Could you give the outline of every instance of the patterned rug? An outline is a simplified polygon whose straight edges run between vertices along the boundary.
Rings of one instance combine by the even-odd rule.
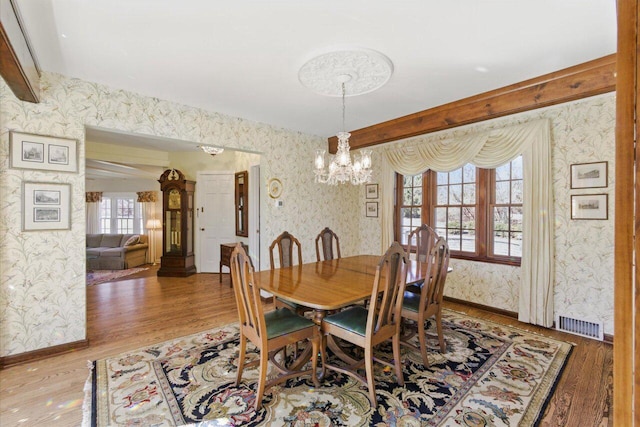
[[[120,270],[98,270],[88,271],[86,277],[87,285],[93,285],[106,282],[112,281],[116,279],[132,275],[137,273],[149,269],[144,267],[138,267],[134,268]]]
[[[349,377],[329,371],[320,388],[314,388],[309,378],[294,379],[266,390],[262,409],[256,413],[253,409],[257,369],[245,369],[243,381],[239,387],[234,386],[237,362],[238,327],[234,324],[93,362],[91,375],[85,388],[84,426],[128,426],[139,425],[168,426],[192,424],[211,426],[221,425],[336,426],[528,426],[537,424],[552,393],[571,351],[571,345],[522,330],[474,318],[447,310],[444,314],[444,329],[447,351],[441,355],[435,335],[429,341],[430,368],[423,367],[419,352],[403,347],[404,387],[398,385],[393,371],[376,364],[376,391],[379,404],[375,410],[370,409],[366,390]],[[383,345],[379,352],[390,360],[391,346]],[[250,358],[259,357],[251,346]]]

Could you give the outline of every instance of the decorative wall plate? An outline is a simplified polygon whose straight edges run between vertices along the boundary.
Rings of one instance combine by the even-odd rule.
[[[282,183],[279,179],[275,178],[273,178],[268,181],[267,186],[268,193],[269,197],[275,199],[279,198],[282,193],[283,187]]]

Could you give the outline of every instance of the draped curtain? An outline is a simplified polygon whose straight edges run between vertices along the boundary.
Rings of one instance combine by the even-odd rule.
[[[403,175],[415,175],[430,169],[439,172],[446,172],[457,169],[468,163],[483,168],[495,168],[508,162],[519,156],[523,156],[524,181],[523,188],[523,246],[521,264],[521,274],[522,278],[519,295],[519,320],[548,327],[553,324],[553,286],[554,276],[553,257],[553,196],[551,158],[551,142],[549,121],[544,119],[494,130],[436,141],[428,140],[425,136],[412,138],[401,143],[383,148],[381,179],[382,224],[383,228],[382,244],[385,249],[393,240],[394,171]]]
[[[102,199],[102,192],[86,192],[86,234],[96,234],[100,232],[99,221],[99,213],[100,203]]]
[[[137,202],[142,203],[142,216],[144,232],[149,238],[149,245],[150,247],[155,245],[154,235],[155,231],[148,228],[149,220],[155,219],[155,204],[158,199],[157,192],[155,191],[143,191],[135,193],[138,195]],[[155,263],[155,251],[150,249],[147,253],[147,263]]]

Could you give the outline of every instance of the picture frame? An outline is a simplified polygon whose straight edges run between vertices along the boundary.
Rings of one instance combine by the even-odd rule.
[[[366,199],[377,199],[378,197],[378,184],[366,184],[365,190],[366,194]]]
[[[22,195],[22,231],[29,231],[62,230],[69,230],[71,227],[71,184],[46,183],[42,182],[23,182]]]
[[[594,162],[588,163],[572,164],[570,168],[571,169],[570,186],[571,189],[595,188],[606,188],[608,185],[608,164],[607,160],[602,162]]]
[[[40,135],[11,131],[10,136],[10,167],[20,169],[29,169],[59,172],[65,172],[78,173],[78,159],[77,140],[51,136]]]
[[[608,220],[608,194],[587,194],[583,195],[571,195],[571,220]]]
[[[373,217],[377,218],[378,216],[378,202],[366,202],[366,217]]]

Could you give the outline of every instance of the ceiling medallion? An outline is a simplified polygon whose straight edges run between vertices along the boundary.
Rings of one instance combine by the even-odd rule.
[[[393,71],[393,66],[390,60],[381,53],[367,49],[351,49],[325,53],[310,60],[303,65],[299,72],[299,80],[303,85],[320,94],[328,96],[342,96],[342,131],[337,133],[338,145],[336,154],[328,158],[328,165],[325,159],[325,150],[320,149],[316,151],[314,173],[316,182],[332,185],[350,183],[354,185],[358,185],[370,182],[372,174],[371,163],[371,149],[359,149],[359,157],[351,159],[349,141],[350,133],[346,132],[345,119],[345,97],[358,95],[371,92],[383,86],[390,78]]]
[[[387,83],[393,72],[393,65],[389,58],[383,54],[374,50],[361,48],[350,48],[343,50],[339,50],[322,54],[311,59],[302,66],[298,73],[299,81],[306,87],[319,94],[328,96],[339,97],[343,96],[341,84],[345,84],[345,97],[353,96],[372,92]]]

